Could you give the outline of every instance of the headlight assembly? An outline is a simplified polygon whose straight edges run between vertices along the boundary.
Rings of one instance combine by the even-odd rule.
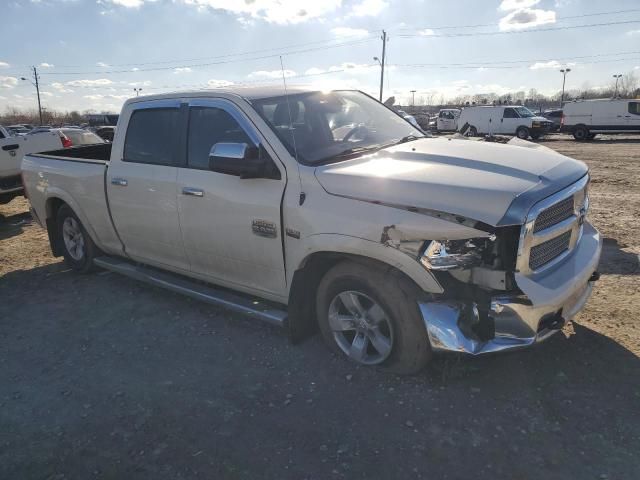
[[[481,264],[482,258],[478,247],[472,238],[468,240],[432,241],[428,242],[424,251],[419,260],[423,266],[431,270],[448,270],[460,268],[463,269],[470,268]],[[485,242],[488,239],[480,239]]]

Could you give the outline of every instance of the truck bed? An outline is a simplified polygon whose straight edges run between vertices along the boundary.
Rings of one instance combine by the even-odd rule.
[[[111,154],[112,144],[110,143],[106,143],[102,144],[86,145],[81,146],[66,148],[43,152],[38,154],[34,154],[31,156],[38,156],[50,158],[59,158],[67,160],[73,160],[104,163],[108,162]]]

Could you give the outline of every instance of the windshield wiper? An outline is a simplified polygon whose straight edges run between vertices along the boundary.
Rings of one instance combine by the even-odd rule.
[[[341,159],[352,156],[361,154],[363,153],[381,149],[384,146],[376,145],[373,145],[365,147],[354,147],[346,149],[338,153],[325,158],[315,163],[319,165],[321,164],[330,163],[335,160]]]
[[[426,137],[425,135],[419,136],[415,136],[417,135],[410,134],[402,138],[393,144],[400,144],[405,143],[423,138],[427,138]]]

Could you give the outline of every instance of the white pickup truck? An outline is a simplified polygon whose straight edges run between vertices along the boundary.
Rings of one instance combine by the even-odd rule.
[[[319,329],[332,349],[363,365],[379,365],[400,373],[418,372],[436,351],[464,352],[475,355],[530,346],[551,336],[584,306],[596,279],[601,246],[600,234],[587,222],[589,172],[583,163],[523,141],[530,148],[457,139],[429,139],[393,111],[359,91],[322,92],[305,89],[260,88],[150,96],[131,99],[124,104],[113,143],[79,147],[26,156],[21,165],[34,218],[48,230],[52,251],[81,273],[99,266],[287,327],[295,342]]]

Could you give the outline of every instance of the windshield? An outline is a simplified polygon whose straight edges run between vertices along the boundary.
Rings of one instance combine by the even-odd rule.
[[[519,115],[520,117],[525,118],[533,117],[536,115],[535,114],[525,107],[516,107],[515,109]]]
[[[311,165],[336,161],[348,155],[355,155],[403,141],[424,136],[422,132],[388,108],[361,92],[355,91],[334,91],[329,93],[315,92],[294,95],[268,98],[251,101],[252,105],[267,122],[292,154],[297,150],[298,161]]]

